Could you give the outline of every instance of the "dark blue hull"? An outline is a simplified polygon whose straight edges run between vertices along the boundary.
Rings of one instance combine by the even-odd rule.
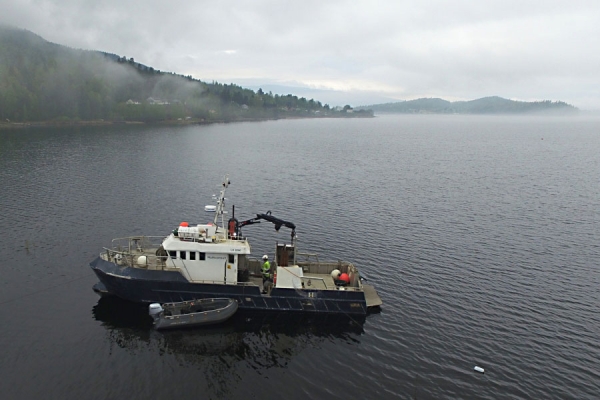
[[[241,284],[234,285],[199,283],[189,283],[179,272],[150,270],[120,266],[97,257],[90,265],[105,288],[105,293],[135,302],[148,303],[159,302],[157,303],[176,302],[204,298],[226,297],[237,300],[240,310],[272,311],[291,311],[330,314],[350,314],[367,315],[366,297],[362,291],[338,290],[300,290],[284,288],[273,288],[270,295],[264,295],[258,286]]]

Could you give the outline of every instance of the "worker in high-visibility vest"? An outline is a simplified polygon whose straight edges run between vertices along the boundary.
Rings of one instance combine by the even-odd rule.
[[[270,263],[268,259],[268,255],[264,255],[262,258],[263,262],[262,266],[263,284],[268,280],[270,280],[270,267],[271,269]]]
[[[264,255],[262,259],[263,261],[262,268],[261,266],[262,271],[263,283],[263,294],[269,294],[273,284],[271,278],[270,270],[271,268],[270,263],[268,260],[268,255]]]

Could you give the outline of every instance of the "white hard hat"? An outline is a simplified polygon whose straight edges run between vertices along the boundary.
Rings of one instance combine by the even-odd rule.
[[[268,255],[263,255],[262,259],[268,259]]]

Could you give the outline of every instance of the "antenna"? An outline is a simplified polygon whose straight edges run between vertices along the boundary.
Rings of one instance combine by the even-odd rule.
[[[225,192],[229,185],[230,184],[229,175],[226,175],[224,178],[219,196],[217,200],[216,211],[215,217],[213,221],[214,225],[218,227],[218,219],[221,215],[221,225],[224,226],[223,216],[224,212],[225,202]]]

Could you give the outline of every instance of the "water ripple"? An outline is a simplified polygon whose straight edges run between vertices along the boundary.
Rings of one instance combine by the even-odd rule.
[[[11,398],[64,398],[169,397],[203,393],[212,398],[247,398],[249,393],[268,398],[273,392],[288,398],[595,398],[600,391],[598,291],[599,273],[600,170],[597,166],[598,120],[408,116],[357,120],[284,121],[163,129],[136,127],[42,130],[4,133],[0,152],[1,226],[4,236],[0,301],[12,301],[1,313],[10,322],[0,337],[7,366],[0,369],[6,381],[15,382],[4,393]],[[115,236],[138,234],[166,234],[182,220],[201,222],[212,217],[202,212],[228,171],[233,183],[228,193],[228,205],[236,204],[236,217],[243,220],[267,211],[297,224],[301,249],[319,252],[321,259],[354,261],[383,298],[382,312],[368,316],[365,322],[329,326],[301,321],[283,323],[242,318],[218,331],[157,336],[147,326],[145,311],[131,306],[98,304],[90,288],[94,278],[68,284],[63,283],[89,271],[86,264]],[[253,254],[273,253],[274,241],[289,241],[288,232],[275,233],[270,224],[247,226],[244,233],[253,238]],[[86,392],[76,384],[94,375],[96,383]],[[486,368],[484,376],[473,372],[474,364]],[[69,380],[58,371],[71,370]],[[224,153],[231,162],[223,166]]]

